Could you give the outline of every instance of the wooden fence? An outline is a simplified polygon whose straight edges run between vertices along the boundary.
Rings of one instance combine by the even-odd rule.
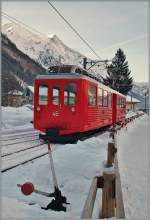
[[[137,115],[136,115],[129,118],[125,120],[125,122],[111,128],[110,133],[111,140],[108,144],[107,153],[107,159],[105,167],[103,171],[103,175],[101,176],[97,176],[93,178],[87,198],[81,215],[81,219],[88,219],[92,218],[93,210],[97,192],[97,189],[101,188],[102,192],[101,205],[99,213],[99,218],[109,218],[114,217],[118,219],[123,219],[125,218],[125,214],[122,191],[121,182],[118,164],[117,152],[116,135],[119,130],[124,127],[128,128],[127,127],[127,124],[133,121],[137,118],[143,115],[142,113]]]

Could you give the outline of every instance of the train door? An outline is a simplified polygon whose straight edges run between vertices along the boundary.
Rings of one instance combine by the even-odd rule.
[[[50,101],[51,99],[50,104],[50,113],[53,119],[55,119],[56,122],[58,118],[60,121],[60,119],[59,115],[60,117],[62,113],[62,103],[63,105],[62,100],[62,83],[60,83],[57,79],[57,82],[53,81],[51,86],[51,94]]]
[[[98,87],[98,105],[99,119],[100,122],[103,123],[103,116],[104,112],[103,105],[103,89]]]
[[[77,113],[77,83],[73,82],[65,82],[64,85],[64,112],[66,119],[66,121],[70,121],[73,122],[71,121],[75,118],[71,116],[75,116]]]
[[[117,118],[117,95],[113,93],[112,96],[112,123],[115,124],[116,122],[116,118],[117,120],[116,116]]]

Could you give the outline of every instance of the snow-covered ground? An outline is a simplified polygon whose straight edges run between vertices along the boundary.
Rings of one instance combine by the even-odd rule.
[[[53,146],[53,159],[59,186],[62,192],[67,198],[67,199],[70,204],[67,208],[68,212],[56,212],[49,210],[45,211],[40,208],[40,205],[45,206],[50,202],[50,199],[34,193],[29,196],[25,196],[22,194],[17,186],[18,183],[22,184],[27,181],[29,181],[33,183],[37,189],[47,192],[53,192],[52,177],[50,169],[50,163],[48,155],[13,169],[2,174],[2,215],[3,219],[8,218],[21,219],[25,218],[30,219],[49,219],[54,217],[61,218],[67,218],[71,219],[76,218],[80,218],[83,208],[90,186],[93,177],[103,171],[103,163],[107,157],[107,153],[108,133],[104,133],[103,135],[91,138],[84,141],[80,141],[76,144],[71,144],[61,145],[57,144]],[[148,182],[149,170],[148,166],[150,152],[149,154],[148,136],[149,132],[148,125],[148,117],[145,115],[128,125],[128,129],[126,132],[125,128],[119,132],[117,140],[119,165],[123,190],[123,194],[125,207],[125,213],[127,218],[138,218],[143,219],[148,217]],[[7,132],[9,131],[9,136],[11,132],[33,130],[33,126],[30,122],[33,118],[33,111],[26,106],[17,109],[15,108],[3,108],[2,116],[3,126],[3,138],[8,136]],[[95,219],[98,215],[98,210],[101,197],[99,196],[96,201],[96,206],[94,214]],[[30,202],[36,202],[39,204],[30,206],[27,204]],[[47,146],[45,145],[44,151],[46,151]]]
[[[117,136],[118,158],[119,163],[123,194],[125,209],[126,218],[131,219],[150,219],[149,209],[150,205],[150,192],[149,188],[150,178],[150,154],[149,133],[150,129],[149,124],[149,117],[145,115],[128,125],[127,132],[125,128],[119,132]]]
[[[40,218],[48,219],[53,217],[64,218],[80,218],[81,213],[89,190],[92,179],[95,175],[99,175],[103,168],[103,163],[106,158],[107,151],[108,133],[105,133],[98,137],[93,137],[84,141],[80,141],[76,144],[59,145],[59,144],[53,146],[53,159],[59,186],[65,196],[70,204],[68,207],[68,212],[55,212],[50,210],[46,211],[41,209],[39,205],[46,206],[50,201],[50,199],[40,195],[33,194],[27,197],[23,195],[17,185],[18,183],[22,184],[27,181],[33,182],[37,189],[48,192],[53,192],[52,177],[50,167],[50,163],[48,155],[13,169],[2,174],[2,217],[8,218],[8,219],[12,217],[21,219],[25,217],[29,219]],[[16,131],[20,131],[33,126],[29,121],[32,120],[32,116],[33,112],[25,106],[18,109],[14,108],[3,108],[3,114],[2,119],[5,126],[3,133],[3,139],[8,136],[7,132],[9,129],[9,134]],[[37,205],[29,206],[28,203],[35,201],[39,203]],[[96,200],[96,204],[99,208],[100,197]],[[19,153],[19,158],[16,158],[17,161],[22,159]],[[97,209],[95,208],[95,217],[100,213],[96,213]],[[44,151],[48,150],[45,144],[45,148]],[[16,143],[16,150],[18,150],[18,146]],[[19,148],[22,148],[20,143]],[[7,164],[9,166],[7,159]]]

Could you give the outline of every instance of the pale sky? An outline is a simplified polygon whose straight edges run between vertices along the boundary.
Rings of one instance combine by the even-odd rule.
[[[114,57],[116,51],[119,47],[123,49],[129,63],[129,67],[131,70],[134,81],[139,82],[148,81],[148,51],[149,47],[148,41],[149,37],[148,22],[149,15],[148,14],[148,1],[94,1],[51,1],[54,5],[64,16],[78,31],[89,43],[99,55],[103,59],[110,59]],[[46,1],[15,1],[11,2],[7,1],[2,1],[2,11],[13,17],[14,17],[21,21],[46,34],[50,34],[55,33],[64,43],[88,57],[96,59],[97,58],[79,38],[67,25],[56,13]],[[3,19],[3,23],[5,23],[6,19]]]

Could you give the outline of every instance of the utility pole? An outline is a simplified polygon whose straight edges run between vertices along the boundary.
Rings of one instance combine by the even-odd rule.
[[[85,56],[83,59],[83,68],[86,69],[86,66],[88,62],[87,63],[87,58]]]
[[[106,60],[108,59],[104,60],[91,61],[93,60],[89,61],[88,62],[86,57],[85,56],[83,59],[83,68],[89,70],[90,69],[97,64],[98,67],[100,65],[97,63],[105,63],[107,66],[108,61],[109,62],[113,60]],[[86,68],[87,64],[90,64],[91,65],[88,69]]]
[[[147,98],[149,93],[149,89],[148,88],[144,95],[145,107],[145,113],[148,113],[149,115],[149,102],[147,107]]]
[[[145,114],[147,109],[146,97],[147,93],[145,93]]]
[[[133,105],[132,98],[132,94],[131,96],[131,112],[133,109]]]

